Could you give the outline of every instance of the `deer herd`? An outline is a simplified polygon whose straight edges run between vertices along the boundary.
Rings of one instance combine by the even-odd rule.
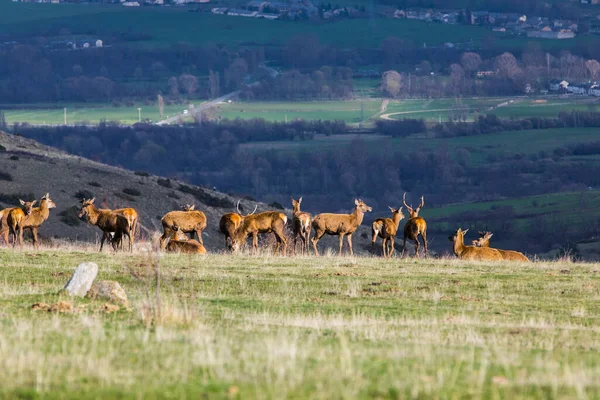
[[[325,234],[339,237],[339,255],[342,255],[343,243],[346,236],[350,254],[353,255],[352,236],[363,222],[364,214],[373,210],[360,199],[355,200],[353,213],[347,214],[321,213],[312,217],[309,213],[301,211],[302,196],[297,200],[291,197],[293,211],[291,224],[293,243],[293,253],[297,254],[298,238],[301,246],[301,255],[308,254],[311,242],[315,255],[319,255],[317,244]],[[285,232],[288,218],[284,213],[277,211],[256,212],[257,208],[245,215],[239,210],[239,200],[235,212],[226,213],[220,218],[219,231],[225,238],[225,247],[235,253],[244,247],[248,237],[252,236],[252,252],[258,252],[258,234],[273,233],[276,241],[275,253],[286,254],[288,242]],[[424,206],[424,196],[417,208],[407,205],[405,193],[402,199],[403,207],[395,208],[389,207],[392,218],[379,218],[373,221],[371,247],[373,248],[378,237],[382,239],[382,255],[389,258],[395,254],[395,239],[400,223],[406,217],[402,210],[405,206],[409,218],[404,225],[401,258],[405,256],[407,240],[413,241],[415,246],[415,256],[419,257],[420,244],[419,236],[423,239],[424,255],[428,257],[426,220],[418,215]],[[159,241],[161,250],[194,254],[206,254],[201,232],[207,227],[207,218],[203,212],[195,209],[195,205],[184,205],[182,209],[168,212],[161,220],[163,233]],[[129,251],[133,251],[135,236],[138,226],[138,214],[134,208],[110,209],[100,209],[95,206],[95,199],[82,199],[78,217],[83,218],[88,224],[97,226],[102,232],[100,252],[107,240],[115,250],[123,248],[123,238],[127,235]],[[36,201],[28,202],[20,200],[21,207],[6,208],[0,211],[0,235],[7,244],[23,246],[23,231],[28,229],[32,232],[34,248],[39,249],[38,229],[48,219],[50,212],[56,206],[47,192],[35,208]],[[464,236],[469,231],[458,228],[449,239],[453,244],[453,252],[459,259],[485,261],[504,260],[529,262],[528,258],[520,252],[490,248],[491,232],[479,232],[480,237],[469,246],[464,244]],[[314,234],[311,240],[311,230]]]

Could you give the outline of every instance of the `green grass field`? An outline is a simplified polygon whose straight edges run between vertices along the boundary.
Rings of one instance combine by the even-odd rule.
[[[594,398],[600,396],[600,333],[597,328],[600,305],[597,293],[600,284],[597,264],[550,263],[516,264],[459,262],[452,260],[406,261],[371,258],[283,258],[210,255],[206,257],[164,256],[160,268],[160,297],[155,296],[153,261],[149,255],[101,254],[74,249],[15,252],[0,250],[0,396],[7,398],[87,398],[112,397],[175,398],[434,398]],[[104,301],[70,298],[55,293],[64,285],[76,265],[85,260],[99,263],[99,279],[118,280],[129,296],[130,308],[108,313]],[[64,312],[33,311],[32,304],[40,302],[54,304],[63,300],[73,308]]]
[[[18,109],[11,105],[9,109],[3,109],[8,124],[16,123],[43,124],[51,125],[64,123],[64,114],[63,107],[67,107],[67,124],[88,123],[96,124],[103,120],[110,122],[115,121],[124,124],[132,124],[138,122],[138,107],[142,108],[141,113],[141,118],[156,121],[160,120],[160,114],[157,105],[149,105],[139,104],[133,107],[114,107],[109,104],[51,104],[47,105],[39,104],[35,104],[33,109],[29,108]],[[189,106],[185,105],[166,105],[165,110],[164,117],[180,113]],[[0,110],[3,110],[2,105],[0,105]]]

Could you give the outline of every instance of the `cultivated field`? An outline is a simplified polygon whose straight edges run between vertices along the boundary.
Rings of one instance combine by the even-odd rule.
[[[203,395],[213,398],[411,398],[419,397],[536,398],[592,398],[600,396],[600,331],[596,324],[599,312],[599,264],[537,263],[525,265],[467,263],[454,260],[385,260],[374,258],[286,258],[213,255],[200,258],[172,255],[160,258],[160,297],[155,296],[154,259],[148,254],[101,254],[76,248],[63,251],[0,251],[0,397],[96,398],[100,397],[197,398]],[[73,299],[55,294],[81,261],[96,261],[100,267],[99,279],[119,280],[130,299],[130,308],[108,313],[103,301]],[[62,312],[32,311],[33,303],[55,304],[60,301],[71,303],[73,309]]]

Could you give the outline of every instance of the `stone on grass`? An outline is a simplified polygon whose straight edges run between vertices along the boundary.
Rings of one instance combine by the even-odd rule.
[[[86,262],[79,265],[70,279],[67,283],[64,289],[70,296],[75,296],[84,297],[92,285],[98,273],[98,264],[91,262]]]
[[[109,301],[115,304],[118,304],[127,307],[128,305],[128,299],[126,294],[118,282],[114,281],[109,281],[106,280],[93,283],[90,289],[87,293],[87,297],[91,299],[104,299]]]

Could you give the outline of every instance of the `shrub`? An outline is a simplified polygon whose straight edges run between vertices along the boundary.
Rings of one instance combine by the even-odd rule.
[[[178,200],[180,199],[180,195],[179,197],[175,192],[171,192],[167,194],[168,197]]]
[[[12,175],[8,173],[0,171],[0,180],[9,181],[13,181]]]
[[[133,202],[135,201],[135,197],[133,197],[124,193],[118,192],[114,192],[114,195],[119,198],[128,201]]]
[[[0,145],[0,152],[5,152],[6,150],[6,148],[4,146]]]
[[[269,204],[269,206],[275,208],[275,209],[279,209],[284,210],[283,204],[282,206],[281,204],[277,202],[273,202]]]
[[[95,197],[93,193],[87,190],[83,189],[78,191],[74,194],[74,197],[80,199],[91,199]]]
[[[20,204],[18,200],[22,199],[26,201],[31,201],[35,198],[33,193],[18,193],[10,194],[0,193],[0,202],[5,203],[3,204],[13,205],[15,206]]]
[[[12,155],[10,158],[10,160],[17,161],[19,160],[19,156],[16,155]]]
[[[78,211],[79,211],[78,207],[74,206],[73,206],[66,209],[59,213],[58,214],[59,218],[60,216],[60,221],[64,223],[69,226],[79,226],[81,222],[78,216]]]
[[[125,188],[123,189],[123,193],[124,193],[131,196],[140,196],[141,194],[140,190],[133,188]]]
[[[151,176],[150,175],[150,174],[144,171],[135,171],[134,174],[138,176],[147,177]]]
[[[159,178],[157,181],[157,184],[163,187],[168,188],[172,188],[172,185],[170,179],[163,179]]]
[[[89,183],[88,181],[88,185],[95,187],[102,187],[100,183],[94,181],[90,181]]]

